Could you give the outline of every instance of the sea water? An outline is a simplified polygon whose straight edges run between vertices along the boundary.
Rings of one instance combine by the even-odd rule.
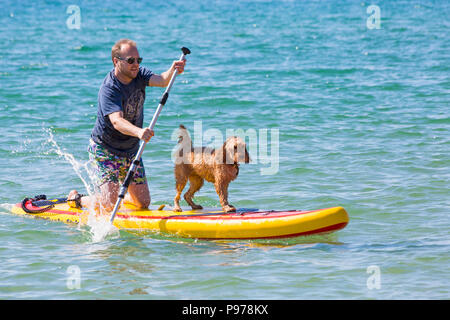
[[[450,75],[449,1],[167,1],[135,2],[123,0],[110,2],[2,1],[0,8],[0,156],[0,299],[449,299],[450,121]],[[72,188],[88,194],[93,187],[86,168],[88,139],[96,118],[98,88],[112,67],[110,51],[115,41],[124,37],[136,40],[144,66],[161,74],[180,56],[182,45],[191,50],[184,73],[176,79],[169,98],[155,126],[155,134],[143,154],[153,205],[172,204],[175,188],[171,154],[176,143],[178,125],[185,124],[197,145],[220,145],[230,131],[244,133],[253,163],[241,165],[239,177],[229,185],[229,202],[237,207],[309,210],[341,205],[350,213],[349,226],[333,235],[274,241],[205,241],[158,234],[120,231],[111,236],[96,238],[92,227],[76,226],[12,215],[10,207],[25,198],[43,193],[50,197],[64,197]],[[144,123],[149,123],[164,89],[147,88]],[[195,197],[202,206],[220,206],[212,184],[206,184]]]

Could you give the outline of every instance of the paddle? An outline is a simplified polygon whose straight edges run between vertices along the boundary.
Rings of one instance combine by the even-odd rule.
[[[123,184],[120,189],[119,194],[110,219],[110,223],[113,224],[114,219],[122,201],[123,200],[128,189],[130,183],[140,162],[141,157],[146,144],[146,142],[142,140],[138,151],[130,167]],[[161,99],[157,109],[150,124],[148,128],[152,130],[162,109],[166,102],[168,98],[170,90],[172,86],[177,75],[177,70],[175,70],[167,87]],[[191,53],[189,49],[185,47],[180,48],[183,52],[180,58],[181,61],[184,60],[185,56]]]

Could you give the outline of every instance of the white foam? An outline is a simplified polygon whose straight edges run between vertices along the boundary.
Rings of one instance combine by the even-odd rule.
[[[120,236],[119,231],[116,227],[111,224],[110,221],[109,215],[96,214],[95,210],[90,210],[89,215],[87,221],[87,225],[89,228],[90,233],[92,242],[100,242],[112,238],[116,238]]]

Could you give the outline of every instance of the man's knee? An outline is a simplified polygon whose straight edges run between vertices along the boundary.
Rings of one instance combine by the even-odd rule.
[[[148,196],[144,196],[138,199],[134,202],[137,202],[136,205],[138,207],[141,209],[145,209],[149,207],[151,203],[151,199],[149,194]]]
[[[118,184],[114,183],[110,182],[112,183],[105,183],[105,184],[101,186],[101,199],[100,201],[101,205],[105,210],[109,212],[113,211],[113,210],[118,198],[118,194],[119,188]]]
[[[144,209],[149,207],[151,202],[150,191],[149,193],[148,185],[146,184],[132,184],[131,186],[130,184],[129,192],[132,199],[133,204],[137,207],[141,209]]]
[[[116,201],[111,201],[114,199],[102,199],[102,205],[103,209],[104,209],[109,212],[112,212],[114,208],[115,204],[117,200],[116,198]]]

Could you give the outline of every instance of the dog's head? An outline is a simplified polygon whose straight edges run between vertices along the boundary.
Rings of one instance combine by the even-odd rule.
[[[245,141],[241,138],[236,136],[232,136],[227,139],[223,145],[222,149],[223,163],[226,164],[248,163],[251,161],[247,150]]]

